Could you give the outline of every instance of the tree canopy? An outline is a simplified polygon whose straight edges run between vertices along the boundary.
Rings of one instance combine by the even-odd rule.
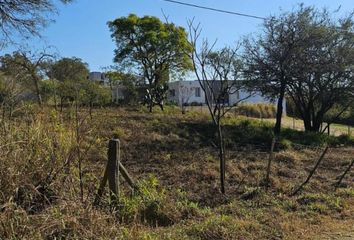
[[[268,18],[265,22],[263,28],[264,33],[256,38],[249,38],[245,43],[245,51],[244,58],[246,63],[245,76],[252,81],[251,87],[278,101],[277,121],[274,132],[279,133],[281,120],[282,104],[285,95],[291,97],[304,122],[306,131],[319,131],[325,113],[342,100],[353,88],[353,49],[354,39],[352,14],[337,21],[332,20],[327,10],[320,11],[312,7],[301,6],[291,13],[284,12],[280,16]]]
[[[115,51],[115,62],[124,66],[138,71],[138,73],[144,77],[148,84],[148,91],[150,95],[157,91],[168,79],[168,75],[173,74],[180,74],[192,68],[191,61],[188,55],[192,50],[192,45],[188,42],[186,30],[171,23],[164,23],[156,17],[149,16],[139,17],[131,13],[128,17],[122,17],[108,23],[117,47]],[[154,97],[152,96],[150,100],[150,110],[152,107]]]
[[[63,58],[52,64],[48,73],[48,76],[61,82],[63,82],[67,80],[75,82],[78,82],[84,79],[87,79],[89,73],[88,66],[87,64],[83,62],[80,58],[72,57],[74,58]]]

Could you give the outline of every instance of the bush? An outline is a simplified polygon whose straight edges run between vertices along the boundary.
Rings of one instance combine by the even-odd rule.
[[[134,195],[132,197],[123,195],[120,197],[121,207],[119,210],[119,215],[122,221],[128,223],[132,222],[135,220],[137,220],[152,226],[167,226],[173,223],[172,217],[168,215],[169,211],[164,211],[166,204],[167,199],[166,195],[166,191],[163,189],[158,189],[159,183],[156,177],[150,175],[150,177],[138,183],[138,192]]]

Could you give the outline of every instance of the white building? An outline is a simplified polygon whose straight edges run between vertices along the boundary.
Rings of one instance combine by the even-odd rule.
[[[168,101],[173,102],[179,105],[194,103],[201,104],[205,104],[205,94],[203,90],[202,90],[198,81],[176,81],[168,83],[169,89],[168,97]]]
[[[198,80],[192,81],[181,81],[177,81],[168,83],[169,87],[168,101],[173,102],[179,105],[201,104],[202,105],[206,104],[206,97],[204,92],[201,88]],[[252,94],[244,90],[238,90],[229,95],[227,101],[228,105],[233,105],[243,99],[242,103],[268,103],[275,104],[260,94],[256,92]],[[284,104],[284,110],[285,108],[285,102]],[[214,82],[217,83],[217,81]]]

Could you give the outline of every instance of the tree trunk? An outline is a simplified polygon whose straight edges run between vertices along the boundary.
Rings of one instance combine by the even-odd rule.
[[[278,100],[277,105],[276,121],[274,129],[274,132],[275,136],[279,136],[281,129],[281,124],[283,109],[283,104],[285,92],[285,85],[286,84],[282,83]]]
[[[63,97],[61,97],[60,100],[60,112],[64,111],[63,110]]]
[[[57,97],[55,92],[54,94],[54,105],[56,111],[57,109]]]
[[[39,81],[37,77],[37,76],[32,75],[32,76],[34,83],[36,92],[38,105],[42,107],[42,97],[40,92]]]
[[[161,111],[164,111],[164,107],[163,104],[159,103],[161,104],[159,104]]]
[[[93,104],[91,101],[89,104],[89,112],[90,118],[92,121],[92,112]]]
[[[219,121],[217,125],[218,143],[219,151],[220,169],[220,181],[221,187],[220,189],[221,193],[225,194],[225,159],[224,144],[223,140],[224,141],[222,132],[222,128],[220,123]]]
[[[310,115],[308,111],[304,112],[303,120],[304,126],[306,132],[312,131],[312,126],[311,119]]]

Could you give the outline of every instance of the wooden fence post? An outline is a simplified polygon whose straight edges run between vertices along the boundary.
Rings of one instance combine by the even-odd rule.
[[[118,203],[119,193],[119,172],[120,152],[120,143],[119,139],[114,138],[110,140],[109,139],[108,158],[107,168],[108,170],[108,182],[110,193],[110,197],[112,202]]]
[[[98,205],[103,194],[106,183],[108,182],[110,192],[110,196],[112,203],[118,203],[119,191],[119,178],[120,156],[120,142],[118,139],[114,138],[110,140],[109,139],[108,150],[108,160],[104,175],[99,187],[94,203],[94,205]]]
[[[118,138],[114,138],[109,140],[108,149],[108,160],[104,175],[101,182],[99,187],[94,201],[94,206],[99,204],[104,191],[105,186],[108,180],[108,182],[110,193],[110,198],[113,205],[119,203],[119,195],[120,191],[119,182],[120,174],[127,182],[133,191],[135,190],[139,190],[137,185],[129,174],[126,169],[120,161],[120,142]]]

